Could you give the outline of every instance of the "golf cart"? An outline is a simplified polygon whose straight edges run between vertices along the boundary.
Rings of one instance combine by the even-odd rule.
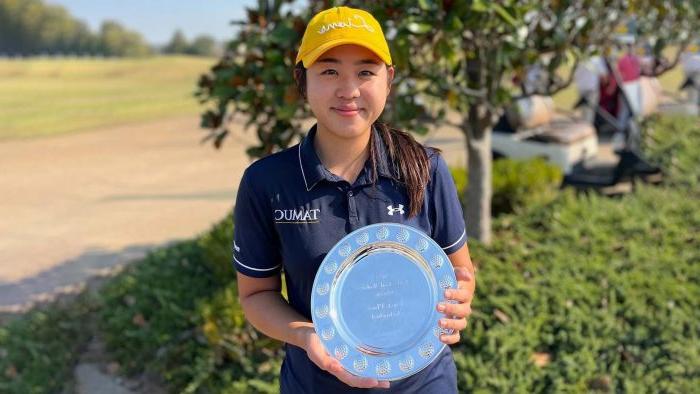
[[[505,157],[522,159],[536,157],[542,157],[558,167],[566,174],[571,172],[576,165],[595,156],[598,148],[597,136],[594,129],[589,123],[568,118],[555,113],[552,99],[548,96],[534,95],[516,99],[494,127],[492,133],[492,147],[494,159]]]
[[[577,189],[589,189],[604,190],[615,186],[623,182],[641,180],[645,182],[656,183],[660,182],[662,178],[662,170],[648,162],[643,156],[640,150],[641,140],[641,134],[638,123],[639,119],[657,110],[660,93],[660,88],[655,78],[641,78],[625,81],[616,67],[610,67],[610,61],[606,60],[615,90],[614,98],[617,102],[617,110],[615,114],[608,111],[605,106],[581,100],[578,105],[590,105],[595,113],[595,126],[599,139],[612,141],[615,146],[614,153],[618,157],[617,161],[608,165],[587,166],[583,163],[574,167],[572,172],[565,175],[563,185],[573,187]]]

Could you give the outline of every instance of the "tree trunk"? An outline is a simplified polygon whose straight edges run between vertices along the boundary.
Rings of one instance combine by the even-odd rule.
[[[491,117],[484,105],[470,105],[469,113],[463,122],[463,131],[467,137],[466,141],[468,156],[468,186],[465,192],[465,199],[466,203],[465,218],[468,236],[479,240],[487,244],[491,242],[491,208],[492,184]]]

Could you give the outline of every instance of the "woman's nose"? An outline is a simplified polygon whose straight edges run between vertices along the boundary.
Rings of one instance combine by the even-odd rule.
[[[343,77],[338,81],[338,85],[336,89],[336,96],[339,98],[350,99],[354,98],[359,97],[359,83],[351,78],[347,77]]]

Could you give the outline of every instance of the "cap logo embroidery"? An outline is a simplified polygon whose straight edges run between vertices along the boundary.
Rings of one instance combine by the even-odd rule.
[[[401,204],[399,204],[397,208],[394,208],[393,205],[391,205],[387,206],[388,214],[388,215],[393,216],[395,212],[403,215],[405,213],[404,210],[404,206]]]
[[[334,22],[328,24],[322,25],[318,32],[321,35],[326,33],[331,30],[335,29],[344,28],[356,28],[360,29],[363,28],[372,33],[376,30],[368,25],[362,16],[356,14],[352,16],[358,24],[353,23],[352,17],[348,17],[347,22],[342,21]]]

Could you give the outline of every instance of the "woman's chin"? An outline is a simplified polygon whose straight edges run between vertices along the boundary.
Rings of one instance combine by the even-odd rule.
[[[336,123],[328,131],[332,134],[337,138],[344,139],[353,139],[361,137],[370,131],[370,126],[366,124],[360,125],[346,125]]]

